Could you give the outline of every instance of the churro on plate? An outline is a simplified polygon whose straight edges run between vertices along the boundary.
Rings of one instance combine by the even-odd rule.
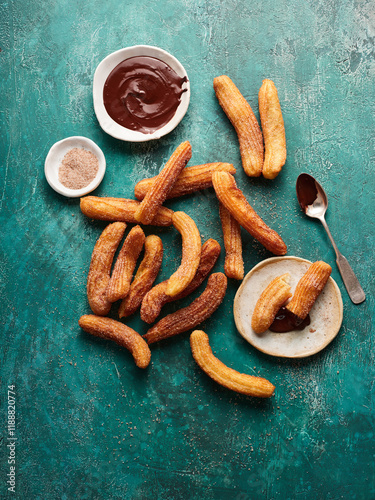
[[[265,332],[272,324],[279,310],[292,295],[290,286],[288,283],[290,277],[289,273],[286,273],[273,279],[264,290],[257,301],[253,312],[251,324],[253,330],[259,334]]]
[[[311,265],[307,271],[298,282],[292,298],[290,302],[285,306],[288,310],[302,320],[306,318],[315,302],[317,298],[324,288],[331,273],[332,269],[330,265],[322,261],[317,261]]]

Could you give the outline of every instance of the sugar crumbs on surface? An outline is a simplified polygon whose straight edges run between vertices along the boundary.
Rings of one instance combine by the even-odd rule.
[[[80,148],[73,148],[66,153],[59,168],[59,181],[66,187],[72,189],[80,189],[89,185],[96,176],[99,169],[99,162],[97,157],[90,151]]]

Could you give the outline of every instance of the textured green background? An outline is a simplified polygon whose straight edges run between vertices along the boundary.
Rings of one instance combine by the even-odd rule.
[[[17,385],[17,499],[68,499],[320,499],[375,498],[374,449],[373,245],[375,21],[373,3],[365,0],[251,1],[239,0],[99,1],[18,0],[0,3],[1,223],[1,318],[3,334],[1,354],[1,497],[7,497],[6,400],[8,383]],[[286,125],[288,160],[280,176],[274,182],[247,178],[239,167],[236,179],[253,206],[286,241],[289,255],[329,261],[344,297],[344,319],[339,335],[322,353],[301,361],[272,358],[255,350],[236,332],[231,309],[238,283],[231,282],[223,305],[203,326],[218,357],[237,370],[266,377],[276,385],[275,397],[265,402],[228,392],[205,377],[192,360],[187,333],[152,348],[152,364],[145,372],[137,368],[127,350],[87,335],[76,325],[80,315],[89,312],[84,288],[93,245],[106,224],[89,220],[80,213],[78,200],[69,200],[53,192],[44,178],[44,158],[54,142],[70,135],[85,135],[98,143],[107,158],[107,173],[95,195],[131,197],[136,180],[156,174],[179,142],[190,140],[193,150],[192,164],[225,160],[241,167],[236,135],[213,95],[212,78],[224,73],[232,77],[258,114],[257,94],[263,78],[273,78],[278,88]],[[189,75],[192,93],[188,113],[176,130],[158,142],[130,145],[109,137],[99,128],[92,106],[92,82],[95,68],[106,55],[120,48],[141,43],[161,46],[181,60]],[[365,304],[353,306],[344,289],[329,242],[321,225],[302,216],[295,198],[295,178],[305,170],[320,179],[331,199],[327,220],[340,248],[353,266],[368,296]],[[222,239],[215,196],[208,190],[167,204],[172,208],[186,210],[197,222],[203,238]],[[159,279],[165,279],[178,265],[181,249],[179,235],[171,229],[156,230],[165,243],[166,255]],[[243,233],[245,272],[270,255],[247,234]],[[136,316],[129,324],[144,334],[147,328]],[[223,269],[223,254],[215,270]],[[176,310],[174,303],[164,311]]]

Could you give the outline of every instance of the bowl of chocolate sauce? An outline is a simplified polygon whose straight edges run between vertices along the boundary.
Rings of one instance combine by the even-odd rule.
[[[234,303],[234,315],[236,326],[239,332],[252,346],[269,355],[290,358],[302,358],[313,355],[325,348],[336,336],[340,329],[343,317],[343,304],[340,291],[335,281],[330,276],[325,287],[314,304],[307,318],[301,321],[284,307],[280,309],[270,329],[261,334],[254,332],[251,326],[251,321],[256,302],[263,291],[273,279],[286,273],[290,275],[290,283],[293,294],[298,282],[313,262],[294,256],[285,256],[283,257],[273,257],[265,260],[256,265],[245,277],[235,296]]]
[[[140,142],[158,139],[172,131],[180,122],[188,109],[190,98],[190,84],[186,71],[180,62],[173,56],[164,50],[157,47],[145,45],[138,45],[121,49],[107,56],[98,66],[94,74],[93,89],[94,110],[101,127],[106,133],[120,140],[132,142]]]

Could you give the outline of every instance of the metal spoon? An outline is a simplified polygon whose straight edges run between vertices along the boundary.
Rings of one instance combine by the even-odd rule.
[[[305,214],[310,217],[319,219],[323,225],[331,242],[336,254],[336,262],[346,288],[350,298],[354,304],[359,304],[365,300],[365,294],[354,272],[346,259],[339,251],[334,241],[324,217],[328,206],[328,201],[327,196],[321,185],[309,174],[303,173],[297,178],[296,189],[298,201]]]

